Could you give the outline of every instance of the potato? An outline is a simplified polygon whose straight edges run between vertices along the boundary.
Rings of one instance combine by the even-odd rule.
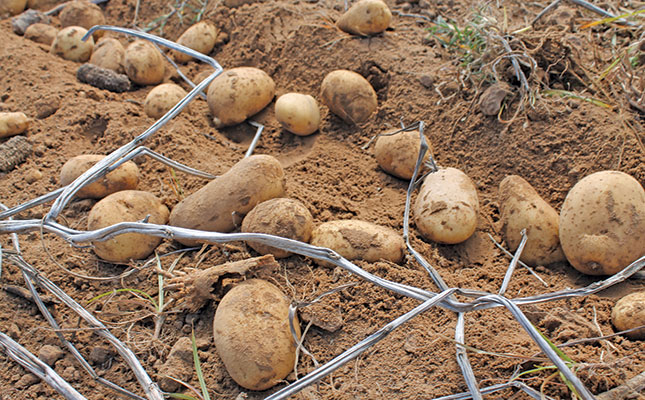
[[[25,31],[24,37],[37,43],[41,43],[52,46],[51,45],[57,35],[58,31],[55,27],[46,24],[40,23],[36,23],[29,26]]]
[[[390,10],[385,2],[381,0],[360,0],[347,10],[339,19],[336,24],[340,29],[348,33],[353,34],[366,36],[383,32],[389,27],[391,21],[392,15]]]
[[[348,70],[336,70],[327,74],[322,83],[321,88],[322,101],[333,113],[349,123],[353,123],[357,124],[366,121],[372,113],[376,111],[377,107],[377,97],[375,91],[368,81],[359,74]]]
[[[311,238],[311,244],[315,246],[330,248],[349,260],[363,260],[369,262],[373,262],[383,259],[398,263],[403,260],[405,245],[401,236],[392,229],[361,220],[338,220],[324,223],[314,229]]]
[[[100,178],[96,181],[85,186],[76,193],[76,197],[81,198],[88,198],[99,199],[119,191],[136,189],[139,181],[139,170],[135,163],[131,161],[127,161],[114,170]],[[94,165],[106,156],[95,154],[86,154],[73,157],[64,164],[61,170],[60,178],[61,186],[65,186],[71,183],[83,173],[90,169]]]
[[[20,134],[26,131],[28,128],[31,120],[22,112],[0,112],[0,138],[3,138]]]
[[[275,94],[275,84],[272,78],[263,71],[252,67],[240,67],[225,71],[212,81],[207,92],[207,100],[210,110],[214,117],[214,122],[217,127],[231,126],[242,122],[251,116],[259,112],[271,102]]]
[[[423,182],[413,209],[416,226],[423,237],[434,242],[449,244],[461,243],[466,240],[475,232],[479,211],[479,202],[475,186],[468,176],[460,170],[453,168],[445,168],[428,175]]]
[[[150,117],[157,119],[161,117],[165,114],[176,104],[186,96],[185,90],[178,85],[171,83],[168,83],[159,85],[152,89],[146,97],[144,103],[144,112]]]
[[[270,199],[285,196],[285,179],[283,170],[278,160],[268,155],[254,155],[243,159],[236,164],[227,172],[184,199],[174,207],[170,216],[170,225],[187,228],[219,232],[231,232],[235,227],[235,218],[234,213],[241,217],[253,209],[257,204]],[[196,244],[191,240],[179,240],[179,242],[188,245]]]
[[[155,85],[159,83],[163,80],[165,69],[164,61],[162,56],[155,46],[148,42],[143,40],[136,40],[129,45],[126,49],[124,59],[124,68],[126,73],[132,82],[142,85]]]
[[[618,300],[613,309],[611,315],[613,324],[618,331],[622,331],[639,327],[645,325],[645,292],[641,291],[627,295]],[[645,339],[645,327],[625,334],[628,338],[636,340],[641,340]]]
[[[0,0],[0,19],[6,16],[10,16],[18,14],[25,10],[26,5],[28,0]]]
[[[386,172],[399,178],[408,180],[412,178],[416,164],[421,145],[421,138],[418,130],[389,134],[400,130],[396,128],[378,137],[375,143],[375,147],[374,152],[377,163]],[[429,157],[431,149],[426,153],[425,160]]]
[[[556,210],[547,203],[527,181],[517,175],[511,175],[502,180],[499,187],[499,197],[502,228],[503,237],[510,250],[514,252],[518,248],[522,238],[521,231],[526,228],[527,241],[520,258],[524,263],[534,266],[549,264],[566,260],[560,244],[559,237],[559,216]]]
[[[590,175],[579,181],[568,193],[561,210],[559,232],[561,244],[567,259],[574,268],[583,273],[591,275],[612,275],[626,267],[631,263],[645,254],[645,191],[639,182],[629,175],[618,171],[602,171]]]
[[[313,226],[313,218],[311,214],[304,204],[297,200],[282,198],[276,198],[260,203],[252,209],[244,219],[242,223],[241,231],[247,233],[253,232],[269,234],[296,240],[303,242],[309,242]],[[249,246],[261,254],[273,254],[275,258],[283,258],[288,257],[292,253],[277,248],[253,242],[247,242]]]
[[[178,38],[177,43],[203,54],[209,54],[215,45],[217,37],[217,30],[214,25],[208,22],[202,21],[190,27]],[[177,63],[185,63],[191,60],[192,57],[181,52],[173,51],[173,57]]]
[[[102,68],[109,69],[119,73],[124,73],[124,60],[125,50],[120,42],[117,39],[108,37],[100,39],[93,49],[92,55],[89,61],[90,64],[96,65]]]
[[[75,0],[70,2],[64,7],[59,16],[62,27],[75,26],[83,27],[88,30],[95,25],[105,25],[105,18],[100,7],[88,1]],[[93,38],[97,40],[104,35],[104,31],[98,31],[93,34]]]
[[[75,26],[70,26],[60,30],[57,34],[51,46],[50,52],[67,60],[79,62],[85,62],[90,58],[94,45],[94,40],[90,37],[85,42],[81,40],[87,32],[87,30],[81,27]]]
[[[288,315],[290,300],[274,285],[261,279],[249,279],[232,288],[222,299],[217,307],[213,323],[214,342],[218,353],[231,377],[242,387],[252,390],[264,390],[272,387],[284,379],[293,369],[295,360],[296,344],[291,332]],[[299,339],[300,329],[297,317],[294,317],[294,328]]]
[[[309,95],[297,93],[288,93],[279,97],[275,105],[275,114],[276,118],[286,130],[300,136],[306,136],[311,134],[318,130],[320,125],[320,113],[318,105],[315,99]]]
[[[122,222],[133,222],[140,221],[147,217],[149,223],[158,224],[166,224],[168,220],[169,210],[156,196],[148,192],[132,190],[124,190],[112,194],[104,198],[94,205],[90,211],[88,218],[88,230],[94,230],[104,228]],[[137,233],[126,233],[114,237],[106,241],[94,242],[94,251],[97,256],[104,260],[116,263],[125,263],[133,259],[142,259],[151,254],[161,241],[161,238]]]

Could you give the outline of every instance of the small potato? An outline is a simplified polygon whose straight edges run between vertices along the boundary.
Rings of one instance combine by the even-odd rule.
[[[238,124],[260,111],[271,102],[275,94],[275,84],[272,78],[263,71],[252,67],[240,67],[225,71],[211,82],[208,90],[207,97],[209,108],[214,117],[214,122],[217,127],[223,127]]]
[[[412,178],[421,146],[421,138],[418,130],[413,131],[401,132],[394,134],[389,133],[400,130],[397,128],[383,134],[376,139],[374,153],[378,164],[383,170],[390,174],[403,179],[408,180]],[[431,147],[424,158],[427,159],[432,150]]]
[[[81,198],[88,198],[99,199],[119,191],[136,189],[139,181],[139,170],[135,163],[131,161],[127,161],[114,170],[100,178],[96,181],[85,186],[76,193],[76,197]],[[60,178],[61,186],[65,186],[71,183],[83,173],[106,156],[95,154],[86,154],[73,157],[64,164],[61,170]]]
[[[87,30],[81,27],[75,26],[69,26],[59,31],[51,46],[50,52],[67,60],[79,62],[85,62],[90,58],[94,45],[94,40],[90,37],[85,42],[81,40],[87,32]]]
[[[449,244],[461,243],[466,240],[475,232],[479,211],[479,202],[475,186],[469,177],[460,170],[453,168],[445,168],[428,175],[423,182],[413,209],[417,228],[423,237],[434,242]]]
[[[288,314],[290,301],[278,287],[266,281],[258,279],[249,279],[232,288],[222,299],[217,307],[213,323],[214,342],[219,355],[231,377],[241,386],[247,389],[259,391],[268,389],[282,381],[293,369],[296,353],[296,344],[291,333]],[[294,317],[295,336],[300,337],[300,329],[297,317]]]
[[[309,242],[313,226],[313,218],[311,214],[304,204],[297,200],[282,198],[275,198],[261,203],[254,207],[246,216],[243,221],[241,231],[245,233],[264,233],[305,242]],[[275,258],[283,258],[288,257],[292,253],[277,248],[253,242],[248,242],[249,246],[261,254],[273,254]]]
[[[348,9],[339,19],[336,24],[342,30],[351,34],[366,36],[383,32],[389,27],[391,21],[392,15],[390,10],[385,2],[381,0],[361,0]]]
[[[347,122],[357,124],[366,121],[376,110],[378,105],[376,93],[370,83],[359,74],[352,71],[344,70],[338,70],[328,73],[321,84],[321,95],[323,103],[335,114]]]
[[[402,261],[405,250],[405,245],[401,236],[392,229],[361,220],[338,220],[324,223],[315,228],[312,233],[311,244],[315,246],[330,248],[349,260],[363,260],[369,262],[373,262],[383,259],[398,263]]]
[[[268,155],[254,155],[243,159],[236,164],[227,172],[209,183],[196,192],[185,198],[173,208],[170,218],[170,225],[187,228],[218,232],[231,232],[235,227],[235,213],[238,217],[244,215],[253,209],[257,204],[270,199],[285,196],[285,179],[283,170],[278,160]],[[195,241],[187,240],[179,240],[179,242],[188,245],[194,245]]]
[[[639,327],[645,325],[645,292],[636,292],[623,297],[615,304],[611,315],[613,324],[618,331],[623,331]],[[626,333],[624,334],[629,338],[635,340],[645,340],[645,328]]]
[[[166,224],[168,220],[169,210],[155,195],[147,192],[132,190],[124,190],[112,194],[99,201],[90,211],[88,218],[88,230],[94,230],[99,229],[123,222],[133,222],[140,221],[147,217],[149,223],[158,224]],[[120,263],[125,263],[133,259],[142,259],[151,254],[161,241],[161,238],[137,233],[125,233],[102,242],[94,242],[94,251],[98,257],[109,262]]]
[[[25,31],[24,37],[37,43],[41,43],[52,46],[51,45],[56,37],[58,32],[58,30],[53,26],[41,23],[37,23],[29,26]]]
[[[75,26],[83,27],[88,30],[95,25],[105,25],[105,18],[100,7],[88,1],[78,0],[70,2],[64,7],[59,16],[62,27]],[[104,32],[102,31],[98,31],[93,34],[93,38],[96,40],[103,36]]]
[[[561,244],[567,259],[576,270],[589,275],[611,275],[620,271],[645,254],[645,191],[639,182],[629,175],[618,171],[602,171],[590,175],[579,181],[568,193],[561,210],[559,232]]]
[[[124,73],[124,60],[125,50],[121,43],[116,38],[101,38],[94,47],[89,63],[99,66],[99,67],[112,70],[118,73]]]
[[[320,125],[320,113],[318,105],[315,99],[309,95],[297,93],[288,93],[279,97],[275,105],[275,114],[276,118],[286,130],[300,136],[306,136],[311,134],[318,130]]]
[[[0,18],[1,18],[18,14],[25,10],[27,4],[27,0],[0,0]]]
[[[190,27],[178,38],[177,43],[203,54],[209,54],[215,45],[217,37],[217,29],[210,23],[203,21]],[[192,57],[181,52],[173,51],[173,56],[176,62],[181,63],[185,63],[191,60]]]
[[[163,57],[157,49],[150,43],[143,40],[136,40],[129,45],[126,49],[124,59],[124,68],[126,73],[132,82],[142,85],[155,85],[161,82],[164,76],[165,68]]]
[[[516,175],[506,177],[499,185],[499,197],[502,227],[502,234],[510,250],[514,252],[519,246],[522,239],[521,231],[526,228],[527,241],[521,255],[520,260],[532,266],[543,265],[564,261],[566,259],[560,245],[559,236],[559,216],[556,210],[547,203],[527,181]]]
[[[144,112],[150,117],[157,119],[161,117],[165,114],[176,104],[186,96],[184,89],[177,85],[172,83],[168,83],[159,85],[152,89],[146,97],[144,104]]]
[[[20,134],[26,131],[29,126],[30,120],[24,113],[20,112],[0,112],[0,138],[12,136]]]

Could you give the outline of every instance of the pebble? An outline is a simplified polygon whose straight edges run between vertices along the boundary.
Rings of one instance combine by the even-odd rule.
[[[24,178],[27,183],[31,184],[41,179],[43,176],[42,172],[37,169],[33,168],[32,168],[25,173]]]
[[[29,387],[39,382],[40,380],[38,377],[30,373],[28,373],[18,380],[15,384],[16,388],[20,389],[24,389]]]
[[[96,365],[103,365],[112,358],[115,354],[111,349],[100,346],[95,346],[90,350],[89,361]]]
[[[59,347],[51,345],[45,345],[39,350],[38,358],[50,366],[53,366],[55,362],[64,356],[63,350]]]
[[[193,374],[193,363],[192,342],[190,338],[186,337],[182,337],[174,344],[165,362],[158,372],[159,378],[158,382],[161,389],[168,392],[176,392],[180,387],[179,383],[167,377],[168,376],[184,381],[189,381]]]

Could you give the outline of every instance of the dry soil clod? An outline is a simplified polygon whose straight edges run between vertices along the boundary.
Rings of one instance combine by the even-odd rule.
[[[28,27],[36,23],[50,24],[51,20],[50,17],[46,15],[42,12],[37,10],[30,9],[11,19],[11,24],[13,29],[16,34],[23,36]]]
[[[131,87],[130,79],[125,74],[119,74],[112,70],[103,68],[89,63],[85,63],[78,68],[77,73],[77,79],[82,82],[98,88],[108,90],[119,93],[129,91]]]
[[[13,169],[18,165],[25,161],[32,151],[32,146],[24,136],[14,136],[6,142],[0,145],[0,172],[7,172]]]

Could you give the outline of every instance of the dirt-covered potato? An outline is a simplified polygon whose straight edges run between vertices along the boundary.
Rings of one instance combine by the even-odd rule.
[[[514,252],[518,247],[522,239],[521,231],[526,228],[527,242],[521,255],[520,260],[532,266],[541,265],[546,265],[556,262],[564,261],[565,257],[559,242],[559,216],[556,210],[547,203],[527,181],[516,175],[511,175],[502,180],[499,187],[499,201],[503,236],[509,249]]]
[[[135,222],[140,221],[147,217],[149,223],[158,224],[167,224],[169,212],[167,207],[154,195],[148,192],[132,190],[124,190],[112,194],[104,198],[94,205],[90,211],[88,218],[88,230],[96,230],[122,222]],[[163,239],[139,233],[125,233],[101,242],[94,242],[94,251],[97,256],[104,260],[116,263],[124,263],[134,259],[141,259],[150,255]]]
[[[297,200],[285,198],[275,198],[261,203],[256,206],[247,214],[242,223],[241,231],[247,233],[262,233],[269,234],[305,242],[309,242],[313,226],[313,218],[311,214],[304,204]],[[275,258],[283,258],[288,257],[292,253],[277,248],[253,242],[247,242],[249,246],[261,254],[273,254]]]
[[[338,20],[336,24],[342,30],[348,33],[366,36],[383,32],[389,27],[392,17],[391,11],[385,2],[381,0],[360,0],[347,10]]]
[[[76,193],[76,197],[81,198],[88,198],[99,199],[119,191],[136,189],[139,181],[139,170],[135,163],[131,161],[127,161],[114,170],[95,181],[83,187]],[[61,170],[60,177],[61,186],[66,186],[72,182],[83,173],[88,170],[106,156],[95,154],[86,154],[73,157],[64,164]]]
[[[291,333],[288,314],[290,301],[275,285],[261,279],[249,279],[232,288],[222,299],[217,307],[213,323],[214,342],[219,355],[231,377],[242,387],[252,390],[265,390],[272,387],[284,379],[293,369],[296,354],[296,344]],[[294,317],[294,328],[299,339],[300,329],[297,317]]]
[[[336,70],[327,74],[322,83],[321,88],[321,95],[323,103],[336,115],[349,123],[361,123],[367,120],[373,112],[375,112],[378,106],[376,93],[370,83],[362,76],[356,72],[345,70]]]
[[[386,172],[399,178],[408,180],[412,178],[421,144],[421,138],[418,130],[390,134],[399,130],[398,128],[385,133],[378,137],[375,143],[374,154],[378,165]],[[432,151],[430,147],[425,157],[427,159]]]
[[[170,216],[170,225],[187,228],[218,232],[230,232],[235,228],[236,222],[261,202],[278,197],[283,197],[285,193],[285,179],[283,170],[278,160],[270,155],[253,155],[243,159],[233,166],[229,171],[210,182],[199,190],[184,199],[174,207]],[[189,240],[178,240],[183,244],[192,245],[196,242]]]
[[[121,43],[116,39],[107,37],[99,40],[94,47],[89,63],[96,65],[103,68],[112,70],[119,73],[123,73],[124,69],[123,65],[124,61],[125,50]]]
[[[190,27],[178,38],[177,43],[203,54],[209,54],[212,50],[215,44],[217,37],[217,30],[215,26],[208,22],[202,21]],[[173,51],[173,57],[176,62],[183,63],[190,61],[192,57],[181,52]]]
[[[144,103],[144,112],[150,117],[157,119],[161,117],[165,114],[177,103],[186,96],[185,90],[178,85],[171,83],[168,83],[159,85],[152,89],[146,97]]]
[[[398,263],[402,261],[405,251],[405,245],[402,237],[390,228],[374,224],[370,222],[359,220],[339,220],[323,223],[313,230],[310,243],[315,246],[330,248],[349,260],[363,260],[369,262],[373,262],[383,259]]]
[[[51,53],[70,61],[83,62],[87,61],[90,57],[94,46],[94,41],[91,37],[84,41],[81,40],[87,32],[85,28],[74,26],[70,26],[60,30],[57,34],[51,46]]]
[[[627,295],[618,300],[613,309],[611,315],[613,324],[618,331],[623,331],[639,327],[645,325],[645,292],[641,291]],[[636,340],[645,340],[645,328],[626,333],[625,334],[628,338]]]
[[[214,122],[217,127],[223,127],[238,124],[265,108],[272,100],[275,94],[275,84],[272,78],[262,70],[251,67],[239,67],[225,71],[211,82],[207,94],[207,101],[211,112],[214,117]]]
[[[475,232],[479,211],[479,201],[475,185],[467,175],[460,170],[453,168],[444,168],[428,175],[423,182],[413,209],[415,222],[418,230],[424,238],[438,243],[451,244],[461,243],[466,240]]]
[[[76,0],[70,2],[64,7],[59,16],[62,27],[75,26],[79,26],[88,30],[95,25],[105,25],[105,18],[100,7],[88,1],[80,0]],[[94,39],[97,40],[105,33],[102,31],[98,31],[93,34]]]
[[[142,85],[154,85],[160,83],[164,77],[165,67],[163,57],[153,44],[143,40],[136,40],[129,45],[126,49],[124,57],[124,70],[132,82]]]
[[[639,182],[629,175],[618,171],[602,171],[590,175],[579,181],[568,193],[561,210],[559,232],[561,244],[567,259],[574,268],[583,273],[593,275],[612,275],[621,270],[637,259],[645,254],[645,191]]]
[[[0,138],[12,136],[20,134],[26,131],[29,126],[30,120],[24,113],[20,112],[0,112]]]
[[[18,14],[25,10],[27,4],[27,0],[0,0],[0,18],[4,18],[4,17]]]
[[[24,37],[35,42],[50,45],[52,44],[59,30],[50,25],[45,24],[41,23],[36,23],[29,26],[25,31]]]
[[[320,125],[320,111],[317,102],[312,96],[298,93],[288,93],[279,97],[275,105],[275,114],[276,118],[286,130],[300,136],[307,136],[317,131]]]

